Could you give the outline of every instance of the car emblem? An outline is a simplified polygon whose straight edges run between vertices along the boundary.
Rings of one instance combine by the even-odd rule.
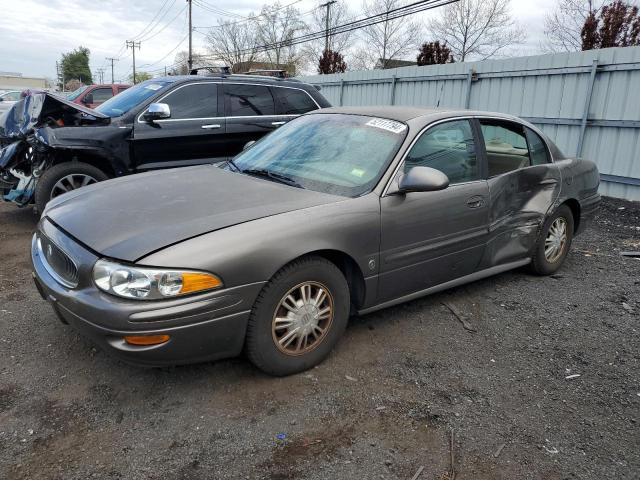
[[[370,270],[374,270],[376,266],[376,263],[374,259],[370,259],[368,263],[368,266]]]

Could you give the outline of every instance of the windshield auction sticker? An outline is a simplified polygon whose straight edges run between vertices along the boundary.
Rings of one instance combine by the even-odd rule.
[[[389,131],[396,134],[402,133],[407,126],[401,123],[391,120],[375,118],[367,122],[365,125],[378,128]]]
[[[144,88],[156,91],[157,90],[158,90],[163,87],[162,86],[161,84],[157,84],[153,83],[155,84],[150,84],[144,87]]]

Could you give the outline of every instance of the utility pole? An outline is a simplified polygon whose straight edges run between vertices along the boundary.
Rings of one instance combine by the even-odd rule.
[[[189,36],[188,49],[188,69],[190,74],[193,67],[192,48],[192,0],[186,0],[188,4],[188,23],[189,33],[188,38]]]
[[[103,68],[99,68],[96,70],[98,75],[100,79],[100,84],[103,84],[104,82],[104,72],[105,72]]]
[[[136,48],[140,49],[141,44],[140,41],[136,42],[132,40],[131,41],[127,40],[126,45],[127,49],[130,48],[132,49],[133,57],[133,83],[136,84],[136,73],[135,54],[135,48]]]
[[[111,83],[114,84],[114,62],[119,60],[117,58],[107,57],[106,60],[111,62]]]
[[[320,7],[326,7],[326,12],[325,21],[326,25],[325,36],[325,51],[329,51],[329,27],[330,9],[331,5],[335,4],[337,0],[330,0],[332,1],[328,1],[325,3],[320,5]]]

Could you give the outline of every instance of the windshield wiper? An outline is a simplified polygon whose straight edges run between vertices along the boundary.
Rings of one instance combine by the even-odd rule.
[[[305,188],[303,186],[291,178],[285,175],[265,169],[246,169],[239,172],[254,176],[268,178],[275,181],[292,186],[299,188]]]
[[[231,165],[237,173],[238,172],[242,172],[242,171],[235,163],[233,159],[229,159],[228,161],[227,159],[227,165]]]

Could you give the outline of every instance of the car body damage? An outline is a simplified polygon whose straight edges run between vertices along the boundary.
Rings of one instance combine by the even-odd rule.
[[[114,136],[125,136],[131,133],[123,129],[103,128],[112,121],[108,116],[48,93],[37,93],[28,96],[18,102],[0,118],[0,193],[3,199],[24,206],[32,201],[38,180],[44,171],[56,162],[73,160],[80,151],[83,157],[114,157],[110,147]],[[127,156],[119,156],[120,161],[126,161]],[[78,135],[79,127],[82,127],[82,134]]]

